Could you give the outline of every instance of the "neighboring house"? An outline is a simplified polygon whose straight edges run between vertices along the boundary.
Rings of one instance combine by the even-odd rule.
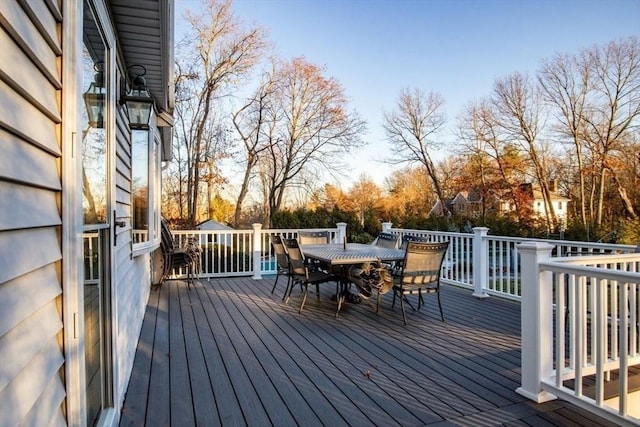
[[[551,206],[559,222],[567,225],[568,205],[570,199],[561,196],[556,192],[551,190],[550,195]],[[534,215],[540,218],[546,218],[547,211],[542,193],[539,189],[532,189],[532,207]]]
[[[481,216],[483,207],[486,214],[507,214],[515,211],[515,207],[509,195],[509,190],[501,189],[493,189],[488,191],[484,198],[480,192],[475,189],[467,191],[461,191],[446,203],[447,210],[451,213],[466,216]],[[533,215],[540,218],[546,218],[546,210],[542,193],[539,188],[535,187],[530,184],[521,184],[520,189],[525,196],[525,198]],[[561,196],[556,192],[557,188],[554,181],[550,185],[551,205],[559,221],[566,224],[567,220],[568,204],[570,199]],[[443,209],[439,200],[430,210],[429,215],[442,215]]]
[[[475,189],[471,189],[467,191],[460,191],[452,198],[446,202],[447,211],[452,214],[470,217],[476,217],[481,215],[483,207],[483,198],[480,192]],[[443,215],[442,203],[438,200],[434,205],[429,212],[429,215]],[[489,207],[485,206],[485,210],[489,208],[495,203],[495,197],[492,192],[488,203]]]
[[[150,257],[159,245],[160,165],[170,155],[173,106],[173,0],[1,0],[0,5],[0,239],[0,426],[117,425],[127,387],[150,288]],[[139,75],[143,74],[152,99],[148,99]],[[145,108],[155,107],[149,119],[144,115]]]

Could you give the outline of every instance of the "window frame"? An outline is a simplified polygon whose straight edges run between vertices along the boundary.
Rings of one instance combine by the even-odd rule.
[[[145,254],[150,253],[158,247],[160,243],[160,213],[158,207],[160,199],[161,180],[160,179],[161,166],[160,157],[160,150],[161,138],[156,126],[151,125],[148,131],[135,130],[138,132],[146,132],[148,137],[147,140],[148,165],[147,190],[148,196],[147,207],[147,230],[148,240],[137,243],[134,242],[133,235],[134,195],[132,190],[131,194],[132,220],[132,234],[131,238],[132,246],[132,257],[136,257]],[[133,187],[133,160],[131,166],[132,168],[131,175]],[[133,140],[133,130],[131,134]]]

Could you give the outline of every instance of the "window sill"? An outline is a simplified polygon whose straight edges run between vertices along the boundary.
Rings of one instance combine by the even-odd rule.
[[[157,249],[161,245],[159,240],[155,242],[145,242],[141,243],[133,244],[132,251],[132,258],[136,258],[136,257],[151,253]]]

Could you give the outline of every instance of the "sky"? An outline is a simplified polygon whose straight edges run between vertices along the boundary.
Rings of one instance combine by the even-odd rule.
[[[364,174],[381,186],[394,169],[377,161],[385,157],[392,147],[386,142],[382,125],[383,112],[393,112],[400,90],[407,88],[420,88],[424,93],[437,92],[445,99],[445,109],[448,120],[447,129],[439,135],[445,146],[440,152],[434,154],[436,159],[444,159],[456,142],[454,127],[456,118],[471,101],[490,95],[495,79],[505,77],[516,71],[534,76],[542,60],[547,60],[557,53],[578,53],[581,49],[604,44],[622,37],[640,36],[640,0],[233,0],[235,15],[247,26],[259,26],[266,29],[277,53],[286,60],[303,55],[309,62],[326,67],[325,76],[337,79],[342,85],[349,102],[349,108],[356,111],[367,123],[368,132],[363,138],[369,145],[354,154],[348,178],[339,183],[345,190]],[[185,8],[197,10],[199,0],[176,0],[176,18],[180,19]]]

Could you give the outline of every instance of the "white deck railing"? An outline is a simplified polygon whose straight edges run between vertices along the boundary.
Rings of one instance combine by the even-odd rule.
[[[472,233],[460,233],[405,229],[393,229],[387,222],[383,230],[400,236],[413,235],[427,238],[433,241],[449,241],[450,245],[443,264],[443,280],[448,283],[473,289],[476,296],[483,297],[494,295],[510,298],[519,299],[521,295],[521,274],[519,244],[529,242],[544,242],[553,246],[552,255],[580,255],[629,253],[634,251],[635,246],[582,242],[547,240],[490,236],[487,228],[475,228]],[[296,237],[299,229],[262,229],[258,223],[251,230],[204,230],[172,231],[179,246],[185,244],[188,238],[195,238],[200,241],[202,252],[202,269],[199,277],[205,278],[227,276],[250,275],[259,278],[263,274],[276,274],[275,257],[269,243],[269,235],[278,234],[287,237]],[[335,228],[311,230],[329,230],[332,241],[341,242],[346,234],[346,224],[340,223]],[[186,271],[174,271],[173,278],[186,278]]]
[[[539,403],[559,396],[591,410],[621,425],[640,425],[640,406],[637,393],[630,389],[630,379],[636,382],[640,364],[640,307],[640,253],[550,258],[554,247],[544,243],[527,242],[518,246],[522,257],[522,385],[518,392]]]
[[[275,256],[269,241],[269,235],[277,234],[287,238],[297,238],[298,229],[262,229],[260,224],[255,224],[251,230],[182,230],[172,231],[177,247],[185,246],[187,241],[193,238],[200,242],[201,250],[201,267],[198,277],[205,278],[240,276],[252,276],[258,280],[262,274],[275,274],[276,270]],[[335,228],[329,229],[305,229],[305,231],[329,231],[331,241],[341,242],[346,233],[346,224],[342,223]],[[184,268],[173,271],[171,278],[186,278],[187,272]]]

